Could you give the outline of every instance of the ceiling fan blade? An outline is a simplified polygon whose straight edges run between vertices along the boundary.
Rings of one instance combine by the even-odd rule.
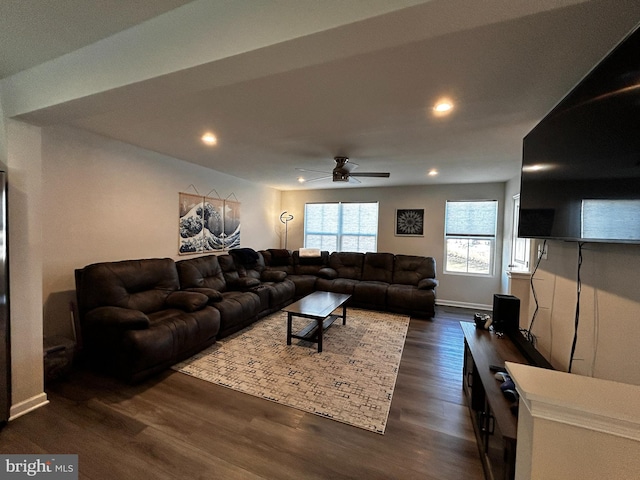
[[[311,179],[306,180],[306,178],[304,182],[301,182],[304,184],[318,181],[331,179],[333,177],[331,176],[321,176],[323,177],[319,177]]]
[[[350,175],[349,178],[349,183],[356,183],[360,184],[363,183],[352,175]]]
[[[356,173],[353,173],[349,176],[368,177],[388,178],[390,177],[390,173],[386,172],[360,172]]]
[[[300,168],[295,168],[295,170],[302,172],[307,172],[322,173],[330,175],[331,173],[332,172],[325,171],[321,171],[308,169]]]
[[[341,169],[349,173],[350,173],[359,166],[358,165],[358,164],[353,163],[349,161],[343,165]]]

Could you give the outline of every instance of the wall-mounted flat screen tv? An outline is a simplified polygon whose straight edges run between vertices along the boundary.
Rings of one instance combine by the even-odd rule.
[[[640,243],[640,27],[637,27],[588,74],[524,139],[520,197],[519,236],[526,238],[546,238],[589,242]]]

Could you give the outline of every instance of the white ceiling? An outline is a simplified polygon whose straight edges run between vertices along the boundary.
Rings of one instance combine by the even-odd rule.
[[[234,8],[243,3],[244,17],[223,2],[146,1],[104,2],[99,0],[3,1],[0,7],[0,72],[14,88],[24,80],[43,75],[49,65],[84,57],[73,51],[86,45],[93,49],[80,52],[105,52],[109,45],[117,45],[117,37],[138,39],[143,46],[146,33],[155,26],[149,21],[145,28],[135,25],[155,17],[176,26],[157,44],[167,54],[162,73],[92,93],[16,111],[14,117],[37,125],[70,125],[278,189],[363,187],[505,181],[519,174],[522,138],[640,19],[640,3],[637,0],[323,0],[306,16],[300,0],[270,3],[236,0]],[[177,59],[171,56],[171,47],[186,38],[190,28],[196,31],[201,19],[183,20],[209,8],[204,3],[215,3],[218,15],[210,21],[212,33],[230,29],[210,50],[208,59],[183,65],[192,50],[178,51]],[[361,185],[317,181],[301,186],[296,168],[331,172],[334,156],[344,154],[360,165],[359,171],[390,171],[390,179],[362,179]],[[269,7],[286,7],[300,22],[288,22],[287,38],[250,46],[248,25],[269,25]],[[446,94],[457,104],[451,116],[435,118],[430,109],[437,98]],[[197,139],[205,130],[212,130],[220,140],[215,148],[203,146]],[[155,59],[136,52],[133,60],[143,69]],[[427,176],[429,169],[438,169],[438,177]],[[226,53],[233,42],[238,46],[233,54]],[[113,35],[114,44],[98,41]],[[256,15],[254,24],[247,23],[246,16]],[[275,32],[284,29],[272,21]],[[323,176],[307,171],[308,178]],[[30,68],[51,59],[44,67]]]
[[[0,78],[3,78],[78,49],[131,27],[189,2],[191,0],[110,0],[1,0],[0,5]]]

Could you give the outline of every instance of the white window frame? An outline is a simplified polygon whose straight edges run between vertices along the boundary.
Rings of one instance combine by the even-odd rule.
[[[368,252],[377,252],[377,246],[379,223],[379,202],[311,202],[305,204],[304,230],[303,234],[304,238],[304,244],[305,248],[318,248],[313,245],[309,245],[308,236],[312,235],[335,236],[336,247],[335,251],[352,251],[365,253]],[[343,231],[343,206],[348,205],[376,205],[376,225],[375,234],[369,234],[361,233],[355,234]],[[307,210],[309,205],[338,205],[338,210],[337,231],[309,231],[308,226],[308,217]],[[373,248],[360,249],[343,249],[343,237],[354,237],[352,236],[373,238]],[[326,250],[326,248],[321,249]]]
[[[510,271],[526,273],[530,273],[531,265],[531,239],[518,237],[519,216],[520,204],[520,194],[518,194],[513,196],[513,217],[511,237],[511,251],[509,267]]]
[[[445,205],[444,234],[444,248],[443,273],[448,274],[470,276],[491,277],[495,275],[497,236],[497,231],[499,208],[499,204],[497,200],[488,200],[447,200]],[[479,203],[482,202],[495,202],[495,221],[493,227],[492,232],[485,235],[475,234],[463,232],[448,233],[448,208],[450,204],[457,203]],[[448,240],[467,240],[470,246],[472,241],[477,240],[484,241],[488,241],[490,245],[489,250],[489,265],[488,272],[478,272],[468,271],[469,260],[467,257],[467,267],[466,271],[454,270],[448,270],[449,247]]]

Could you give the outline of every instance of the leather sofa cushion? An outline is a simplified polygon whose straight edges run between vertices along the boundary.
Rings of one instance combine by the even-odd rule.
[[[381,309],[385,309],[387,301],[387,292],[389,284],[385,282],[371,281],[361,281],[355,285],[353,296],[353,302],[371,307],[376,307]]]
[[[267,282],[281,282],[285,280],[287,276],[287,273],[282,271],[277,271],[267,270],[262,273],[261,280]]]
[[[433,289],[437,287],[439,283],[437,279],[431,278],[424,278],[418,282],[418,289]]]
[[[248,292],[232,292],[224,292],[222,301],[214,303],[213,307],[217,309],[220,313],[220,330],[218,338],[222,338],[248,325],[257,319],[261,304],[260,297],[256,293]]]
[[[208,288],[223,292],[226,290],[226,284],[222,270],[216,255],[206,255],[208,256],[199,257],[176,262],[177,271],[179,276],[180,284],[183,289],[188,288]]]
[[[300,298],[314,292],[316,289],[316,283],[319,277],[315,275],[288,275],[288,279],[294,283],[295,287],[295,298]]]
[[[413,315],[419,317],[430,318],[435,315],[435,292],[433,289],[425,290],[418,289],[410,285],[392,284],[387,291],[387,307],[389,311]]]
[[[316,289],[323,291],[333,292],[336,293],[353,294],[355,287],[359,282],[358,280],[343,278],[337,278],[333,280],[329,280],[320,278],[316,282]]]
[[[298,249],[292,253],[295,275],[317,275],[320,270],[328,265],[329,261],[329,251],[320,251],[318,256],[301,256]]]
[[[295,284],[291,281],[286,280],[281,282],[263,282],[258,289],[263,289],[268,291],[269,299],[269,308],[272,309],[285,304],[294,297],[295,291]]]
[[[227,280],[229,288],[232,290],[246,290],[260,285],[260,280],[256,278],[250,277],[239,277],[235,278],[231,278]]]
[[[214,342],[220,327],[220,320],[219,313],[210,306],[196,312],[188,313],[173,309],[161,311],[150,316],[150,328],[143,330],[131,330],[126,332],[116,359],[119,371],[128,372],[128,376],[135,379],[137,375],[148,369],[160,366],[167,366],[191,355],[208,345]]]
[[[234,261],[235,268],[240,278],[245,277],[250,277],[260,280],[262,274],[266,269],[264,257],[261,253],[249,248],[243,248],[241,249],[235,249],[230,251],[230,255]],[[228,257],[226,256],[220,256],[219,259],[223,264],[223,271],[228,274],[231,269],[231,264],[227,265],[226,263],[228,259],[222,257]]]
[[[248,269],[242,265],[237,264],[233,256],[229,255],[221,255],[217,257],[227,286],[227,290],[246,290],[250,288],[258,286],[260,283],[260,273],[253,269]]]
[[[263,258],[263,261],[266,269],[269,270],[283,271],[289,274],[294,273],[293,261],[291,257],[285,262],[284,260],[274,262],[273,254],[274,248],[269,250],[260,250],[259,252]],[[284,251],[283,253],[283,259],[284,257]],[[284,250],[287,252],[289,250]]]
[[[193,312],[198,310],[207,305],[209,298],[202,293],[197,292],[177,291],[169,295],[166,300],[166,306],[170,308],[177,308],[186,312]]]
[[[208,299],[209,304],[222,300],[222,294],[220,291],[213,289],[204,287],[200,288],[197,287],[193,288],[189,288],[185,290],[200,293],[206,295]]]
[[[404,255],[396,255],[395,258],[393,272],[393,279],[392,283],[417,286],[419,281],[425,278],[435,278],[436,274],[435,269],[435,261],[432,257],[428,257]]]
[[[270,249],[268,250],[271,255],[271,266],[285,266],[292,265],[291,251],[284,249]]]
[[[394,255],[390,253],[374,253],[370,252],[365,254],[362,278],[365,281],[374,281],[392,283],[393,275]]]
[[[364,258],[365,254],[356,252],[333,252],[329,258],[329,267],[333,268],[337,273],[340,279],[347,279],[360,280],[362,277],[362,273]]]
[[[147,315],[140,311],[126,308],[110,306],[105,306],[93,309],[87,313],[85,319],[87,323],[97,329],[104,328],[119,331],[134,329],[145,329],[149,327],[150,321]]]
[[[338,277],[338,272],[332,268],[328,267],[327,267],[320,269],[317,273],[320,278],[326,279],[330,280],[335,279]]]
[[[101,306],[114,306],[142,311],[146,314],[156,312],[165,308],[166,298],[173,292],[179,290],[180,286],[174,260],[167,258],[162,259],[153,259],[131,260],[93,264],[86,267],[80,273],[81,282],[86,288],[81,288],[82,297],[79,301],[85,312]]]
[[[221,255],[216,257],[220,265],[224,279],[227,284],[228,285],[233,282],[240,278],[240,276],[234,260],[232,256],[228,255]]]
[[[259,258],[258,252],[250,248],[237,248],[229,251],[229,253],[234,259],[237,264],[244,266],[248,268],[255,266]]]

